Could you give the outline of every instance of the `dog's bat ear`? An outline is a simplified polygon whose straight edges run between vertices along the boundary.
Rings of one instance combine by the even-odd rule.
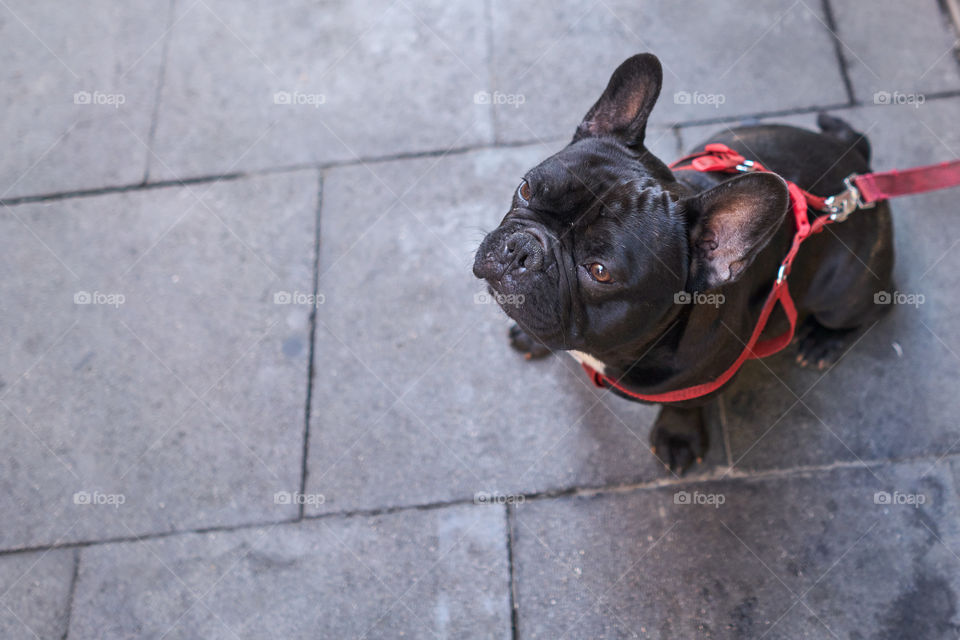
[[[616,136],[629,146],[642,147],[647,120],[660,92],[662,83],[662,67],[655,55],[645,53],[631,56],[615,70],[604,92],[579,125],[573,139],[574,142],[587,137]]]
[[[683,201],[688,221],[691,260],[688,285],[689,291],[706,291],[736,281],[768,243],[784,220],[789,204],[789,196],[786,183],[773,173],[754,173],[737,177]]]

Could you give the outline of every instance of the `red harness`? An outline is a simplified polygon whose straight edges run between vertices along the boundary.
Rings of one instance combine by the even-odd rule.
[[[813,195],[787,180],[791,208],[796,228],[790,249],[781,264],[773,287],[765,302],[755,328],[739,357],[719,376],[711,381],[673,391],[654,394],[642,394],[626,389],[619,381],[602,374],[586,364],[581,365],[597,387],[609,386],[634,399],[656,403],[677,402],[698,398],[717,390],[731,379],[747,360],[766,357],[780,351],[790,343],[795,332],[797,312],[788,288],[787,279],[792,263],[803,242],[829,224],[844,221],[854,210],[874,207],[877,201],[896,196],[911,194],[960,185],[960,160],[907,170],[849,176],[845,181],[846,190],[840,194],[825,198]],[[703,151],[684,157],[670,165],[672,169],[732,173],[768,170],[757,162],[751,161],[723,144],[708,144]],[[774,309],[779,303],[789,322],[789,329],[781,335],[760,341],[761,336]],[[826,213],[810,222],[807,213],[810,208]]]

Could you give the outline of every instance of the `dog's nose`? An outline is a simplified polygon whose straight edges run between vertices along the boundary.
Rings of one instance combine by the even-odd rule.
[[[533,235],[525,231],[519,231],[507,237],[501,249],[501,262],[509,269],[517,270],[522,268],[532,271],[536,271],[542,269],[544,258],[544,250],[540,241]]]

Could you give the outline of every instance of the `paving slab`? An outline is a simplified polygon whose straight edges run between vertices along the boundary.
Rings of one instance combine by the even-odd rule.
[[[178,188],[167,188],[14,206],[0,212],[0,249],[9,259],[0,264],[0,299],[16,302],[16,312],[0,330],[5,349],[0,359],[0,511],[7,515],[0,533],[0,549],[294,517],[296,505],[274,503],[275,492],[299,489],[308,365],[310,305],[302,303],[311,290],[319,175],[312,170],[295,173]],[[275,304],[277,294],[287,295],[288,304]]]
[[[492,140],[492,114],[489,104],[478,98],[488,87],[487,50],[482,3],[445,3],[438,0],[379,0],[359,6],[333,2],[320,7],[307,0],[263,1],[238,5],[227,0],[207,0],[194,3],[178,3],[159,115],[151,175],[161,179],[310,163],[340,161],[470,145]]]
[[[917,93],[955,90],[960,89],[960,60],[957,56],[958,34],[937,0],[922,0],[908,3],[886,0],[872,2],[868,11],[855,0],[831,0],[836,22],[836,30],[856,99],[867,104],[880,104],[916,99]]]
[[[115,3],[99,0],[87,4],[62,6],[19,0],[11,0],[0,7],[0,40],[16,45],[4,47],[0,55],[0,102],[4,115],[0,128],[0,138],[8,143],[0,163],[0,199],[135,183],[142,181],[146,167],[147,144],[160,73],[162,45],[169,14],[167,1]]]
[[[82,550],[70,639],[114,637],[169,638],[357,638],[361,637],[448,638],[510,638],[510,609],[504,507],[471,505],[427,511],[412,511],[372,517],[336,518],[225,533],[190,534],[136,543],[107,544]]]
[[[947,467],[921,463],[863,469],[835,469],[824,473],[716,482],[588,497],[560,498],[516,506],[514,565],[519,585],[519,635],[525,638],[594,637],[758,639],[762,638],[953,638],[960,629],[957,594],[960,583],[960,532],[956,488]]]
[[[308,505],[308,512],[327,512],[467,499],[479,492],[509,494],[658,477],[668,474],[650,452],[647,433],[658,409],[613,397],[592,388],[577,363],[566,354],[530,363],[511,350],[506,337],[510,321],[485,293],[485,286],[471,275],[473,254],[484,234],[502,218],[519,177],[547,153],[542,146],[335,169],[326,173],[321,227],[320,286],[325,302],[318,314],[307,493],[323,495],[323,503]],[[716,432],[710,465],[725,460],[721,435]]]
[[[34,640],[38,638],[62,638],[66,630],[69,608],[69,594],[75,566],[75,551],[61,549],[12,555],[0,557],[0,636],[7,640]]]
[[[960,337],[954,322],[954,294],[960,281],[956,275],[960,262],[954,249],[960,238],[956,217],[955,192],[944,191],[893,200],[896,265],[896,293],[914,296],[915,306],[906,297],[849,352],[829,373],[801,370],[794,363],[792,350],[760,363],[750,363],[724,397],[733,457],[738,467],[757,469],[845,461],[946,454],[960,451],[960,430],[954,418],[960,408],[953,382],[960,373]],[[868,135],[873,148],[873,167],[878,170],[917,166],[960,157],[960,135],[953,124],[960,115],[960,99],[934,100],[919,106],[889,105],[842,110],[834,113]],[[680,130],[684,144],[691,148],[709,137],[711,126]],[[814,114],[775,120],[815,129]]]
[[[664,65],[664,85],[659,104],[653,111],[652,122],[661,124],[816,105],[837,104],[847,100],[831,36],[823,22],[820,3],[752,6],[747,12],[740,3],[725,0],[698,6],[695,18],[684,3],[641,3],[619,0],[585,3],[541,0],[519,4],[502,0],[492,2],[494,88],[502,97],[495,106],[499,140],[527,140],[570,133],[601,93],[614,69],[629,56],[642,52],[654,52]],[[796,47],[784,43],[803,42],[803,64],[798,64]]]

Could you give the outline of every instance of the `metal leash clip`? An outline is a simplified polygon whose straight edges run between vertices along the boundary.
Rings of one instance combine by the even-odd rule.
[[[853,182],[858,174],[852,174],[844,179],[844,184],[846,188],[843,192],[826,198],[824,202],[830,214],[830,219],[835,222],[842,222],[846,220],[850,214],[858,209],[865,209],[874,207],[876,203],[866,203],[862,201],[860,192]]]

